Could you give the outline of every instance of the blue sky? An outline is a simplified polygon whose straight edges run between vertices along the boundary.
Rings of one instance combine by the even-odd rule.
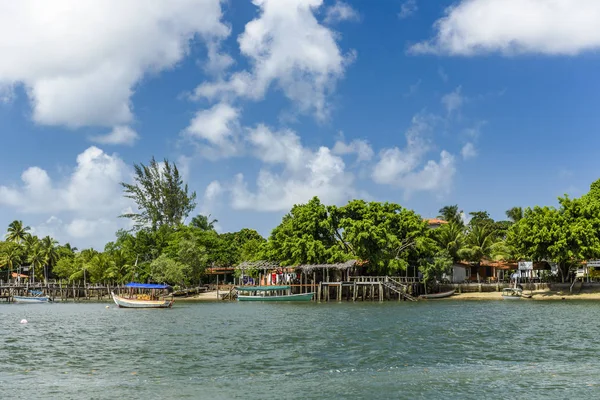
[[[80,247],[100,247],[129,223],[116,217],[133,206],[121,197],[119,182],[131,180],[131,165],[154,158],[175,161],[198,196],[197,213],[210,213],[224,232],[251,226],[266,236],[292,206],[318,194],[326,204],[343,204],[351,198],[397,202],[427,217],[436,216],[438,208],[453,203],[467,211],[486,210],[499,220],[510,206],[553,205],[561,194],[580,196],[599,175],[595,160],[598,141],[600,84],[594,77],[598,68],[600,5],[596,1],[496,0],[429,1],[305,0],[186,0],[149,6],[143,1],[91,1],[83,5],[74,0],[32,1],[0,2],[0,133],[0,226],[20,218],[39,235],[49,234]]]

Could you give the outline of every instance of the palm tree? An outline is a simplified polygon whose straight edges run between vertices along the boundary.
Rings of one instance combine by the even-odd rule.
[[[461,217],[462,211],[459,210],[458,205],[448,205],[450,206],[445,206],[440,209],[438,217],[450,223],[457,223],[460,227],[464,225],[463,221]]]
[[[200,229],[204,231],[214,230],[214,225],[219,221],[215,219],[211,221],[209,221],[211,214],[207,216],[200,214],[194,217],[193,217],[189,225]]]
[[[28,261],[33,269],[33,278],[32,282],[35,283],[35,267],[37,266],[38,268],[44,265],[45,259],[44,250],[39,241],[33,248],[29,250],[28,255]]]
[[[57,250],[58,242],[54,239],[49,236],[45,236],[40,243],[43,252],[44,260],[44,279],[47,283],[48,270],[54,266],[58,260],[59,256]]]
[[[23,250],[21,246],[15,243],[10,243],[4,250],[0,255],[0,264],[6,265],[8,267],[7,274],[7,280],[11,279],[10,278],[10,272],[16,269],[17,266],[20,265],[23,254]]]
[[[26,239],[29,234],[28,232],[31,228],[28,226],[24,226],[22,221],[18,220],[14,220],[16,221],[11,222],[8,228],[6,236],[6,240],[10,242],[18,243],[22,243]]]
[[[492,226],[488,224],[476,224],[470,228],[469,232],[465,238],[464,247],[459,251],[459,255],[464,259],[477,263],[477,268],[479,268],[482,260],[486,259],[491,260],[500,253],[501,244],[498,240],[496,233]]]
[[[434,231],[434,238],[440,247],[449,253],[455,263],[461,260],[460,253],[464,245],[465,239],[464,227],[454,222],[442,226]]]
[[[518,222],[523,218],[524,214],[522,207],[512,207],[512,208],[506,211],[506,215],[513,223],[517,223]]]

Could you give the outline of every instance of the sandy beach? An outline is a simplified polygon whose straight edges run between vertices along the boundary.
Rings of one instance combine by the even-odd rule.
[[[524,293],[533,295],[531,299],[521,299],[527,301],[546,301],[550,300],[554,301],[565,300],[600,300],[600,292],[590,291],[583,291],[580,293],[572,293],[562,291],[542,290],[531,292],[525,289]],[[463,300],[484,301],[503,300],[500,292],[470,292],[468,293],[457,293],[450,297],[443,299],[434,299],[425,301],[448,301]],[[215,290],[188,297],[177,297],[175,302],[182,301],[218,301],[220,296],[227,292],[220,289],[218,298],[216,289]]]

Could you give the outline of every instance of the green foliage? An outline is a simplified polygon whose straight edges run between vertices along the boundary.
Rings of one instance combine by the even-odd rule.
[[[441,227],[433,231],[433,236],[441,250],[445,251],[448,255],[455,263],[461,261],[461,252],[464,246],[465,238],[465,228],[461,225],[454,222],[440,226]]]
[[[150,266],[152,279],[156,282],[167,283],[173,285],[186,285],[189,281],[189,277],[192,272],[192,268],[188,265],[169,258],[166,254],[163,254],[152,262]]]
[[[139,164],[134,164],[135,184],[121,183],[124,189],[125,197],[131,199],[136,203],[139,213],[127,213],[120,217],[131,218],[135,223],[135,229],[150,228],[153,232],[165,225],[173,228],[182,223],[196,205],[195,201],[196,193],[188,194],[187,184],[184,185],[176,164],[165,159],[161,166],[153,157],[149,165]]]
[[[190,226],[198,228],[205,231],[210,230],[214,230],[214,226],[219,221],[215,219],[211,220],[210,219],[210,214],[207,216],[200,214],[194,217],[193,217],[190,223]]]
[[[426,284],[435,281],[441,280],[442,276],[451,272],[451,268],[454,262],[452,257],[447,250],[442,250],[436,254],[433,258],[423,259],[420,265],[420,269],[423,275],[423,279]]]
[[[440,209],[438,217],[450,223],[453,223],[460,226],[465,225],[461,216],[462,211],[459,211],[458,205],[448,205],[450,206],[445,206]]]

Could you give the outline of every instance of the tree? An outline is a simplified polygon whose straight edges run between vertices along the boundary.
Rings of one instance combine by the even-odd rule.
[[[139,164],[134,164],[134,184],[121,183],[124,189],[124,197],[132,199],[136,203],[139,213],[127,213],[120,217],[131,218],[135,223],[135,229],[148,228],[155,231],[163,225],[174,227],[182,223],[196,205],[196,192],[188,193],[188,185],[184,184],[175,163],[170,163],[166,158],[161,165],[152,158],[149,165]]]
[[[189,225],[205,231],[212,230],[214,230],[214,226],[219,221],[215,219],[209,221],[211,215],[206,216],[201,214],[197,215],[198,216],[193,217]]]
[[[465,236],[464,247],[459,252],[460,257],[469,261],[474,262],[479,266],[482,260],[486,259],[489,260],[493,259],[499,250],[498,241],[492,225],[479,224],[475,224],[469,231],[466,237]]]
[[[187,265],[169,258],[165,253],[151,263],[151,277],[156,282],[168,283],[174,285],[185,285],[188,281],[191,271],[191,267]]]
[[[44,250],[39,241],[29,249],[28,254],[28,258],[27,260],[32,268],[33,282],[35,282],[35,272],[37,267],[39,272],[41,267],[45,264],[45,257]]]
[[[440,209],[438,217],[450,223],[454,222],[460,226],[463,226],[464,224],[462,217],[462,211],[459,211],[458,205],[448,205],[450,206],[445,206]]]
[[[428,242],[429,228],[419,215],[394,203],[366,202],[362,200],[354,200],[340,208],[333,206],[329,208],[333,228],[339,241],[339,248],[346,251],[356,258],[367,261],[371,270],[378,273],[389,273],[407,269],[407,265],[415,265],[420,257],[429,257],[434,244]]]
[[[512,207],[512,208],[506,211],[506,215],[509,220],[514,223],[518,222],[522,219],[524,214],[523,211],[522,207]]]
[[[14,220],[16,221],[11,222],[8,229],[6,236],[6,240],[10,242],[18,243],[19,244],[23,242],[29,236],[29,232],[31,228],[28,226],[24,226],[22,221],[18,220]]]
[[[12,242],[0,242],[0,266],[7,266],[7,281],[10,277],[10,272],[16,269],[21,263],[23,256],[23,248],[19,244]]]
[[[347,260],[348,256],[342,249],[333,231],[326,206],[322,204],[318,198],[314,197],[307,204],[299,205],[294,205],[291,211],[283,217],[282,221],[272,232],[266,247],[265,256],[268,260],[277,261],[286,265],[333,263]]]
[[[43,252],[44,260],[44,279],[47,280],[49,272],[50,272],[58,260],[59,256],[57,249],[58,242],[54,239],[49,236],[45,236],[40,243]]]
[[[465,240],[465,236],[464,227],[454,222],[452,222],[441,226],[433,231],[433,236],[441,249],[447,252],[448,255],[454,263],[461,261],[460,253],[463,248]]]
[[[473,212],[468,212],[471,217],[469,224],[470,227],[487,225],[491,226],[494,224],[494,220],[492,219],[487,211],[477,211]]]

